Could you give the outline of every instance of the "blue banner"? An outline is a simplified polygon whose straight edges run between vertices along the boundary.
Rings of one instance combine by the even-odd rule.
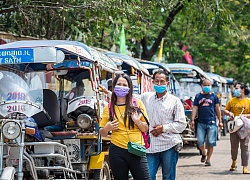
[[[7,49],[9,50],[4,49],[0,49],[0,63],[3,64],[12,64],[29,63],[33,63],[34,61],[34,51],[35,50],[26,48],[24,49]]]

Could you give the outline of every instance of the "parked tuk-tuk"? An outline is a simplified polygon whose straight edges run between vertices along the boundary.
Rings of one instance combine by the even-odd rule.
[[[158,62],[147,61],[143,60],[137,59],[149,72],[150,75],[152,76],[157,69],[161,69],[165,71],[169,76],[170,83],[168,88],[170,88],[167,90],[173,94],[176,94],[176,89],[175,85],[179,83],[178,82],[175,78],[171,71],[167,66],[166,64]]]
[[[138,95],[144,92],[147,92],[152,91],[151,79],[150,75],[148,71],[141,63],[137,61],[132,57],[127,55],[123,55],[123,54],[107,51],[102,53],[109,57],[116,63],[117,67],[125,73],[129,75],[132,80],[133,86],[133,93],[134,95]]]
[[[47,40],[33,40],[31,41],[20,41],[3,45],[0,46],[0,121],[1,130],[0,133],[0,179],[16,179],[20,180],[29,178],[36,179],[92,179],[96,180],[103,179],[111,179],[108,160],[107,146],[103,141],[99,133],[99,121],[106,102],[105,96],[98,88],[101,81],[106,78],[108,73],[112,75],[118,70],[116,65],[110,58],[87,46],[85,44],[73,41]]]

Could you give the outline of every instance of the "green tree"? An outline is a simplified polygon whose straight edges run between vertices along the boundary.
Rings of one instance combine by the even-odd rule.
[[[228,76],[240,76],[240,73],[236,73],[235,68],[243,73],[249,69],[249,45],[248,41],[249,37],[249,0],[243,0],[234,1],[230,0],[223,1],[183,0],[156,1],[146,0],[100,0],[96,1],[84,0],[64,0],[60,1],[54,0],[49,1],[41,0],[8,0],[4,1],[0,1],[0,30],[17,34],[49,39],[66,39],[82,41],[88,45],[109,49],[114,45],[118,43],[119,33],[123,23],[125,27],[128,48],[132,51],[133,56],[149,60],[156,54],[162,38],[164,38],[164,54],[166,62],[179,62],[183,53],[180,49],[181,44],[187,44],[190,52],[194,59],[195,63],[200,64],[214,65],[216,72]],[[236,60],[242,62],[237,65]]]

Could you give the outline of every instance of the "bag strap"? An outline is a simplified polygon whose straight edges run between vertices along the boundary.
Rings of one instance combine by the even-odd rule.
[[[128,138],[130,142],[130,137],[126,126],[125,126],[128,137]],[[118,110],[121,115],[121,112],[118,106]],[[141,137],[141,143],[142,141],[142,135]]]
[[[201,103],[201,104],[198,105],[201,106],[205,103],[206,99],[210,98],[209,97],[212,93],[211,94],[209,93]]]
[[[248,101],[248,97],[246,101],[246,102],[243,108],[242,109],[242,110],[239,116],[241,116],[246,107]]]

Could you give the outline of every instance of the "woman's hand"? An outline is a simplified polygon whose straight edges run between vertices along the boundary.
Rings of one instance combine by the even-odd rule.
[[[140,112],[139,115],[137,111],[136,111],[132,113],[131,116],[132,119],[137,126],[139,124],[143,122],[140,120],[142,115]]]
[[[112,131],[120,129],[119,128],[119,121],[117,120],[112,120],[114,121],[110,121],[104,126],[106,127],[104,127],[106,131]]]
[[[229,116],[230,120],[234,120],[234,114],[231,112],[229,112]]]

